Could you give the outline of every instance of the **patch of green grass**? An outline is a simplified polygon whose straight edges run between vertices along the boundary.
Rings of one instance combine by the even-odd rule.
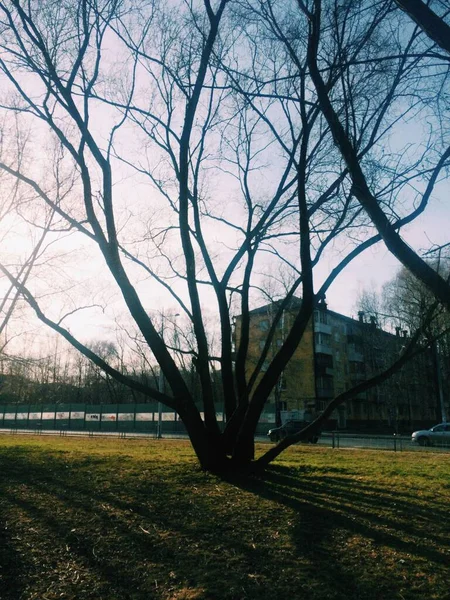
[[[450,564],[450,455],[426,453],[398,453],[336,450],[299,446],[289,449],[263,476],[224,480],[199,470],[189,444],[181,441],[51,438],[1,436],[0,445],[0,600],[64,600],[235,599],[382,600],[450,599],[448,568]]]

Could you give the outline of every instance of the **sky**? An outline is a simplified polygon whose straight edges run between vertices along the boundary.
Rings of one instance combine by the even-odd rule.
[[[64,311],[70,311],[85,301],[98,308],[76,313],[67,320],[72,331],[82,339],[111,336],[112,318],[122,319],[124,312],[117,287],[113,285],[103,262],[94,258],[94,247],[88,244],[80,248],[75,236],[65,236],[55,245],[52,260],[40,265],[39,275],[33,282],[33,288],[40,297],[45,308],[58,319]],[[149,211],[148,200],[152,195],[146,176],[131,176],[128,167],[117,167],[115,171],[119,226],[127,242],[132,246],[139,240],[139,257],[146,260],[151,225],[165,218],[161,203],[155,201]],[[383,284],[393,277],[399,267],[398,263],[381,243],[367,251],[344,270],[327,294],[328,305],[333,310],[351,316],[356,314],[358,297],[364,289],[381,291]],[[438,185],[425,213],[402,233],[407,242],[419,252],[433,245],[447,243],[450,220],[450,206],[446,185]],[[148,166],[161,178],[166,177],[165,164],[158,153],[148,152],[142,133],[133,128],[123,128],[117,136],[121,148],[127,152],[126,158],[136,166]],[[31,149],[25,165],[45,183],[54,166],[47,142],[43,139],[41,126],[34,123],[29,129]],[[234,219],[239,211],[232,197],[236,192],[226,175],[213,177],[205,168],[204,188],[215,201],[215,209],[222,209],[225,216]],[[131,269],[146,309],[156,312],[163,310],[176,314],[179,310],[169,296],[153,286],[143,272],[138,273]],[[29,244],[29,225],[4,222],[7,232],[2,245],[2,258],[10,261],[14,254],[24,255]],[[117,122],[117,115],[102,106],[91,113],[91,123],[96,134],[105,144],[112,123]],[[114,84],[119,87],[124,82],[120,80],[120,54],[112,41],[108,39],[110,53],[106,63],[109,79],[105,77],[105,88]],[[278,167],[270,147],[261,160],[266,169],[253,176],[263,192],[270,185],[271,178]],[[413,121],[398,131],[391,145],[400,147],[424,134],[424,123]],[[222,252],[234,244],[233,236],[228,237],[217,223],[206,230],[207,239],[222,243]],[[336,256],[324,257],[316,275],[316,289],[332,267]],[[33,213],[31,198],[25,194],[22,215],[31,220],[41,217]],[[140,79],[145,73],[139,70],[139,90],[148,103],[146,81]],[[170,249],[171,258],[176,261],[179,254],[179,242],[174,241]],[[179,128],[178,119],[184,108],[184,104],[174,116],[175,128]],[[36,92],[36,82],[31,80],[26,82],[32,92]],[[4,120],[2,132],[13,125]],[[79,199],[80,190],[75,189],[71,197]],[[169,176],[164,183],[170,188],[173,183]],[[58,301],[48,290],[59,292]],[[219,245],[215,260],[221,261]],[[225,140],[213,140],[217,147]],[[172,281],[173,288],[179,289],[179,283]],[[206,294],[204,302],[213,306]]]
[[[374,248],[367,251],[346,268],[334,285],[327,296],[330,308],[351,317],[357,314],[356,303],[362,290],[374,290],[381,292],[383,284],[392,279],[401,267],[400,263],[387,249],[383,243],[379,243]],[[422,253],[434,245],[442,245],[448,243],[450,227],[450,203],[448,199],[448,189],[446,185],[439,185],[437,189],[437,193],[433,196],[425,212],[419,219],[402,230],[402,236],[408,244],[420,253]]]

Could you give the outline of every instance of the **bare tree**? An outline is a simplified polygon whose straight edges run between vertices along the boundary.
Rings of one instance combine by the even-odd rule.
[[[434,295],[403,266],[393,279],[384,285],[381,300],[383,306],[382,310],[390,324],[390,326],[398,331],[415,331],[420,328],[425,342],[431,349],[431,357],[434,375],[433,381],[436,392],[436,420],[446,420],[449,389],[449,374],[448,370],[450,339],[450,320],[448,312],[441,306],[437,306],[432,318],[424,325],[429,309],[435,302]],[[431,267],[438,271],[448,282],[449,264],[445,257],[441,257],[441,261],[428,261]]]
[[[450,54],[450,26],[445,22],[443,17],[435,13],[430,6],[426,4],[421,0],[395,0],[398,6],[414,20],[426,33],[433,41]],[[447,9],[446,16],[449,14]]]
[[[335,143],[339,149],[346,164],[353,182],[352,191],[369,216],[379,232],[389,250],[421,281],[434,293],[437,299],[450,309],[450,285],[424,261],[420,257],[401,237],[380,204],[378,195],[372,191],[371,186],[366,176],[354,142],[342,123],[340,118],[333,105],[325,82],[320,71],[318,58],[322,27],[322,4],[320,0],[315,0],[309,9],[301,2],[301,8],[309,20],[308,64],[322,112],[332,132]],[[443,151],[429,180],[427,188],[423,195],[422,202],[427,202],[435,183],[441,172],[448,164],[450,156],[450,146],[448,146]],[[376,61],[376,57],[371,57],[371,61]]]
[[[7,180],[7,174],[3,169],[0,173],[1,194],[0,199],[0,222],[2,229],[2,266],[0,265],[2,293],[0,301],[0,354],[2,361],[13,361],[19,358],[13,354],[9,354],[7,348],[21,332],[20,328],[14,326],[12,322],[19,317],[21,321],[26,320],[23,302],[18,288],[6,275],[3,265],[6,265],[7,273],[14,273],[14,279],[25,286],[33,274],[42,268],[46,251],[48,251],[49,235],[55,225],[55,212],[51,209],[45,210],[38,228],[27,228],[28,236],[26,243],[20,243],[21,237],[17,238],[16,227],[22,233],[18,213],[26,211],[25,207],[26,201],[21,195],[17,180],[12,182]],[[24,147],[25,141],[15,119],[10,127],[3,121],[0,131],[0,157],[9,152],[6,132],[12,131],[15,139],[14,147],[17,163],[22,164],[24,160]]]
[[[248,466],[254,458],[254,432],[268,398],[306,330],[315,305],[351,261],[380,240],[397,239],[399,229],[420,215],[448,158],[447,150],[430,166],[431,142],[425,137],[415,146],[413,161],[403,160],[403,149],[389,150],[391,130],[417,112],[412,67],[423,64],[413,51],[415,31],[395,40],[396,61],[384,61],[382,54],[393,19],[389,1],[363,11],[359,2],[333,3],[324,20],[318,21],[318,8],[295,2],[208,0],[170,5],[113,0],[52,4],[11,0],[0,2],[1,21],[0,68],[5,91],[1,104],[3,112],[35,124],[44,139],[56,140],[65,172],[75,174],[61,187],[56,172],[51,185],[43,180],[40,168],[51,171],[45,145],[33,139],[39,164],[23,164],[7,157],[0,162],[1,171],[38,205],[54,212],[61,224],[101,259],[143,341],[159,365],[171,389],[164,392],[108,361],[106,357],[73,335],[64,321],[77,307],[56,319],[30,286],[4,265],[1,269],[43,322],[61,335],[111,377],[179,413],[202,467],[217,471]],[[276,312],[257,366],[249,373],[247,359],[251,333],[251,312],[266,267],[286,270],[289,284]],[[161,289],[189,323],[196,339],[189,350],[200,384],[200,398],[195,397],[185,380],[175,348],[170,347],[154,317],[156,289]],[[276,327],[293,297],[301,292],[302,302],[290,330],[266,370],[262,370]],[[355,166],[364,161],[366,172],[364,184],[378,186],[377,206],[385,206],[387,227],[379,228],[378,210],[366,210],[369,203],[355,181]],[[227,422],[223,432],[217,419],[214,388],[219,366]],[[212,352],[204,306],[214,307],[220,350]],[[342,148],[336,145],[336,121],[342,129],[344,142],[350,138],[351,160],[342,161]],[[314,272],[330,259],[334,265],[319,286]],[[233,349],[233,311],[241,313],[240,334]],[[360,386],[333,401],[321,419],[348,397],[361,391]],[[410,354],[409,350],[380,377],[386,377],[402,365]],[[260,460],[263,465],[286,447],[286,443]],[[318,35],[324,43],[323,59],[318,64]],[[329,117],[330,95],[340,108]],[[410,203],[396,202],[402,193],[414,196]],[[424,178],[427,182],[425,192],[416,192]],[[379,69],[369,50],[385,65]]]

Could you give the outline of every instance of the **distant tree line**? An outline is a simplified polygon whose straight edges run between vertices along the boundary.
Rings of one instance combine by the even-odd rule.
[[[148,396],[121,383],[104,372],[93,363],[81,355],[70,349],[47,357],[40,357],[0,356],[0,404],[30,404],[34,405],[55,404],[97,404],[142,403],[151,402]],[[130,358],[126,361],[120,356],[119,348],[114,342],[100,341],[89,344],[97,352],[115,364],[117,369],[142,384],[158,390],[161,385],[166,385],[157,364],[134,364]],[[192,394],[199,396],[200,382],[194,365],[187,363],[181,370],[185,381]],[[216,374],[214,390],[216,401],[221,402],[221,388],[219,384],[220,373]]]

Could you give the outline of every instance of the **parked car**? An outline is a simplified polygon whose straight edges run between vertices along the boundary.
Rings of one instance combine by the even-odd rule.
[[[412,442],[424,446],[429,446],[433,445],[442,446],[450,446],[450,423],[444,423],[434,426],[428,430],[421,430],[417,431],[412,434]]]
[[[277,442],[292,434],[297,433],[306,427],[309,423],[309,422],[298,420],[290,420],[285,422],[282,426],[268,430],[268,434],[270,441]],[[309,443],[317,443],[320,433],[312,435],[309,439],[303,441]]]

